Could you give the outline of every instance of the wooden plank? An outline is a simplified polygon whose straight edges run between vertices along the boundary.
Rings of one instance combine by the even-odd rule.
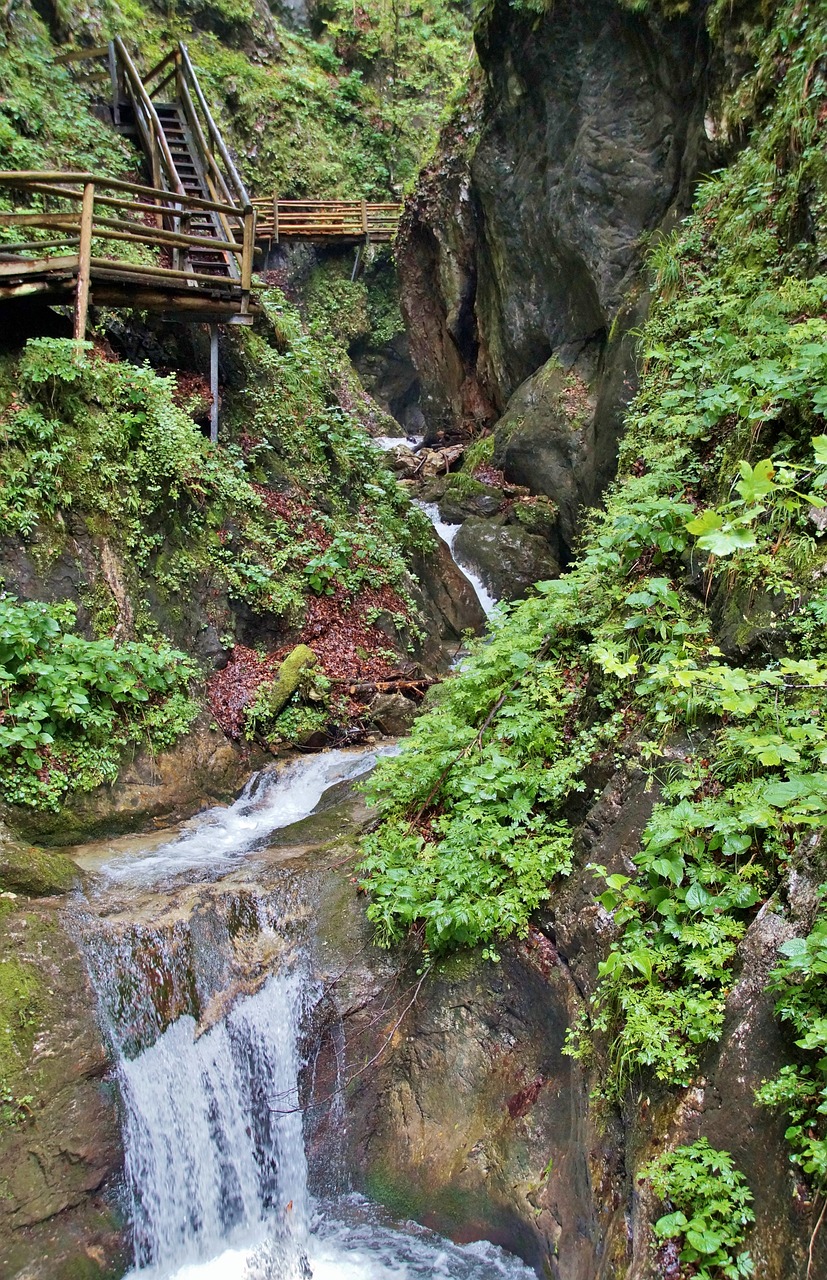
[[[22,252],[42,249],[48,247],[56,247],[79,243],[79,236],[73,235],[58,239],[31,241],[0,245],[0,254]]]
[[[95,221],[95,234],[102,238],[122,240],[143,243],[150,247],[156,244],[184,247],[200,247],[241,256],[244,248],[234,241],[230,242],[219,239],[147,227],[143,233],[131,229],[137,225],[124,220],[98,217]]]
[[[101,58],[107,56],[109,45],[102,45],[83,49],[73,50],[55,57],[54,62],[59,65],[79,61],[91,60]]]
[[[37,259],[21,259],[14,263],[5,263],[0,260],[0,276],[6,275],[12,277],[46,273],[55,274],[62,272],[74,272],[78,268],[78,256],[62,256],[60,257],[48,257]]]
[[[83,172],[39,171],[0,171],[0,186],[25,187],[51,194],[64,194],[69,198],[82,199],[82,190],[61,191],[65,183],[83,187],[89,182],[105,190],[125,191],[145,196],[152,200],[162,199],[168,201],[175,200],[192,207],[221,213],[241,219],[244,211],[241,207],[220,203],[204,198],[178,194],[169,190]]]
[[[25,213],[4,212],[0,214],[0,226],[14,227],[12,226],[33,227],[46,229],[55,228],[64,228],[77,231],[79,224],[78,215],[73,213],[65,214]]]
[[[239,282],[231,278],[154,266],[138,265],[115,260],[92,258],[92,266],[96,277],[128,279],[138,275],[155,284],[180,280],[197,284],[203,283],[221,291],[239,291]]]
[[[97,304],[155,311],[169,317],[177,313],[183,318],[207,321],[212,317],[232,323],[252,323],[254,316],[260,313],[259,306],[247,316],[240,315],[239,301],[209,296],[204,290],[155,290],[130,284],[129,289],[119,288],[116,282],[102,282],[95,285],[95,296]]]

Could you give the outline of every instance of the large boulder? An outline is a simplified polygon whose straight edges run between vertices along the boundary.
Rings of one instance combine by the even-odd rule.
[[[536,582],[559,577],[560,567],[547,541],[517,525],[505,525],[493,520],[470,518],[463,523],[454,542],[454,552],[459,564],[467,566],[477,573],[489,591],[498,599],[513,600],[522,598]]]
[[[78,882],[78,869],[72,861],[62,854],[53,850],[39,849],[16,840],[4,825],[0,822],[0,891],[11,894],[22,894],[33,897],[58,895],[67,891]]]
[[[595,462],[594,443],[594,422],[595,402],[585,382],[572,370],[566,372],[558,360],[551,359],[521,385],[511,398],[505,412],[497,425],[494,463],[503,469],[508,479],[529,488],[532,494],[542,494],[552,498],[558,508],[560,533],[565,545],[571,546],[574,536],[577,514],[582,502],[589,499]]]
[[[481,632],[485,625],[485,616],[473,588],[455,562],[447,545],[434,535],[432,552],[428,553],[418,552],[412,564],[419,583],[419,599],[435,644],[450,644],[459,640],[466,631]]]
[[[538,9],[495,0],[477,22],[477,48],[485,77],[445,128],[438,151],[406,206],[395,249],[412,355],[423,383],[423,410],[432,427],[493,423],[520,385],[553,356],[586,383],[592,402],[592,436],[573,460],[577,473],[570,504],[595,499],[612,476],[623,414],[635,385],[635,332],[647,308],[642,249],[651,232],[670,229],[692,202],[696,173],[712,165],[704,125],[707,77],[703,3],[681,5],[682,15],[665,18],[660,5],[624,5],[615,0],[572,0]]]

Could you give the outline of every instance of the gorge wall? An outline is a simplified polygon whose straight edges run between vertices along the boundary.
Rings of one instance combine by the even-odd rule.
[[[611,0],[564,4],[542,14],[500,3],[489,6],[477,29],[479,79],[445,130],[440,150],[408,203],[397,251],[412,352],[424,385],[423,405],[430,430],[481,427],[498,421],[495,459],[508,478],[558,502],[563,549],[571,548],[579,505],[593,502],[613,474],[623,413],[635,389],[634,330],[647,310],[647,291],[641,267],[645,243],[658,229],[667,229],[689,208],[696,174],[711,161],[704,125],[708,54],[700,4],[682,18],[666,20],[652,7],[633,13]]]

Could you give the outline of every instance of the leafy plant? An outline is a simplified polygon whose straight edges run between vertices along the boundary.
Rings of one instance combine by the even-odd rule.
[[[682,1274],[704,1280],[733,1280],[755,1274],[750,1254],[742,1248],[748,1227],[756,1220],[750,1207],[753,1197],[743,1176],[734,1166],[730,1153],[713,1149],[705,1137],[692,1144],[679,1147],[656,1158],[641,1173],[641,1177],[649,1180],[655,1193],[669,1210],[654,1223],[653,1230],[657,1241],[677,1240],[680,1246],[680,1262],[685,1265]]]
[[[776,1009],[783,1022],[789,1026],[799,1053],[797,1062],[784,1067],[776,1077],[763,1083],[755,1095],[760,1104],[784,1110],[790,1121],[785,1136],[792,1149],[791,1159],[799,1166],[813,1187],[824,1195],[827,1188],[827,1038],[827,914],[823,907],[807,938],[793,938],[780,946],[782,958],[772,973],[772,986],[779,994]],[[827,885],[822,891],[822,899],[827,893]]]
[[[127,743],[146,741],[165,747],[187,728],[197,709],[185,695],[188,683],[195,673],[194,665],[183,654],[167,647],[131,642],[118,646],[111,640],[88,641],[72,633],[76,610],[72,604],[51,605],[20,601],[0,593],[0,788],[8,801],[57,809],[65,792],[75,789],[86,790],[116,777],[121,753]]]

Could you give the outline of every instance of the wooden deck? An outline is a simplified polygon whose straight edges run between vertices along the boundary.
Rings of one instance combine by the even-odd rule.
[[[118,38],[105,47],[66,54],[60,60],[78,66],[92,83],[104,82],[110,88],[112,124],[139,144],[150,180],[137,183],[84,172],[0,171],[0,189],[10,195],[11,210],[0,212],[0,227],[7,235],[0,243],[0,301],[39,296],[47,301],[74,302],[76,339],[85,335],[89,304],[158,311],[170,319],[250,324],[255,314],[253,272],[256,244],[269,247],[286,242],[350,245],[389,242],[396,234],[402,205],[338,200],[284,200],[276,196],[251,199],[215,123],[184,45],[178,44],[145,75],[139,73],[122,39]]]
[[[0,300],[36,295],[63,302],[77,294],[76,337],[83,337],[89,295],[96,304],[164,312],[174,319],[200,319],[250,323],[254,213],[186,194],[171,196],[170,191],[83,173],[26,173],[0,171],[0,188],[10,188],[24,199],[26,208],[0,214],[0,226],[14,229],[26,238],[0,244]],[[215,256],[217,239],[190,231],[193,219],[214,214],[237,226],[241,237],[220,241],[220,254],[240,263],[240,270],[215,272],[211,262],[200,270],[188,255],[200,250]],[[47,233],[35,239],[33,232]]]

